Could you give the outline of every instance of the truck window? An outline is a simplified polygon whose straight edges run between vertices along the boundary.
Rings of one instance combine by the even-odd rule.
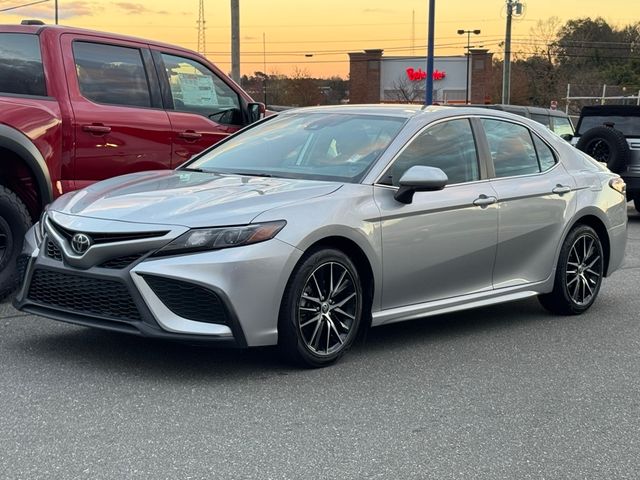
[[[47,95],[39,41],[38,37],[32,34],[12,33],[1,33],[0,38],[0,92],[6,93],[43,96]]]
[[[161,54],[167,74],[175,110],[193,113],[202,115],[220,123],[237,124],[242,124],[242,118],[239,99],[237,93],[213,72],[198,62],[187,58],[166,54]]]
[[[148,81],[139,49],[94,43],[76,41],[73,45],[73,50],[80,92],[85,98],[98,103],[121,105],[139,107],[151,107],[151,102]]]
[[[553,131],[560,136],[565,135],[569,135],[573,136],[574,133],[573,128],[568,118],[558,117],[553,117]]]

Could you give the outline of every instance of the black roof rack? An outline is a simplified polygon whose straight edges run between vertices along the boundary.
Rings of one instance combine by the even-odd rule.
[[[35,19],[24,19],[26,20],[22,20],[20,24],[23,25],[45,25],[45,23],[43,21]]]

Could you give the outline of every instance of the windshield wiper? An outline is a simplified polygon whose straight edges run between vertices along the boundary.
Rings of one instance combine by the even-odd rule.
[[[246,176],[252,176],[269,178],[273,177],[273,175],[269,173],[263,172],[230,172],[229,174],[235,175]]]

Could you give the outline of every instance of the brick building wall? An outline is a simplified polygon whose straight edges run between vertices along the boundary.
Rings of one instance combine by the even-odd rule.
[[[491,96],[493,76],[492,73],[493,66],[492,59],[493,54],[484,49],[470,49],[471,59],[471,67],[470,103],[475,104],[484,104],[493,103]]]
[[[381,61],[383,50],[379,49],[375,49],[362,52],[349,53],[350,63],[349,91],[350,93],[350,103],[380,103],[380,81]]]

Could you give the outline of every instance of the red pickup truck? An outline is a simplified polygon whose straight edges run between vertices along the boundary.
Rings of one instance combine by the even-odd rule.
[[[61,194],[113,176],[144,170],[174,168],[202,150],[257,119],[264,113],[264,105],[253,101],[249,95],[203,56],[179,47],[120,35],[23,21],[24,25],[0,25],[0,299],[12,289],[19,275],[16,261],[26,229],[38,218],[43,207]]]

